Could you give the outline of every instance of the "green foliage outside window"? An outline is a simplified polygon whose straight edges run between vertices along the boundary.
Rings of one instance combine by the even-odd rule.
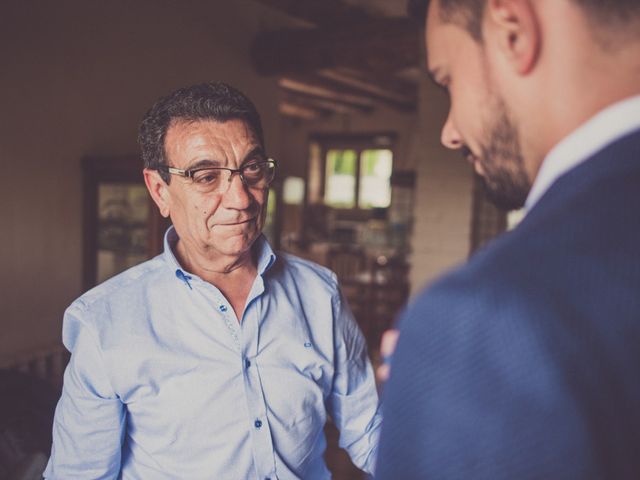
[[[387,149],[370,149],[359,152],[352,149],[340,150],[334,149],[326,152],[325,204],[338,208],[352,208],[357,207],[366,209],[376,207],[388,207],[390,203],[390,179],[392,167],[392,152]],[[360,192],[357,204],[355,195],[357,184]],[[355,178],[358,171],[358,156],[360,161],[359,170],[359,178]]]
[[[355,207],[355,181],[357,154],[355,150],[328,150],[327,155],[325,193],[325,203],[332,206],[340,208],[351,208]]]

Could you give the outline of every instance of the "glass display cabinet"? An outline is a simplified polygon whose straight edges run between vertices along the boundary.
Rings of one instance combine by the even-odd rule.
[[[84,195],[84,229],[83,287],[87,289],[132,266],[151,258],[162,251],[163,235],[170,222],[162,217],[149,195],[144,184],[141,159],[133,155],[120,157],[90,157],[83,159]]]

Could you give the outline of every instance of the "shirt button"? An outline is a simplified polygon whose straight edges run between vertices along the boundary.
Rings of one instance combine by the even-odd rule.
[[[260,429],[262,425],[262,421],[260,420],[255,420],[254,424],[256,428]]]
[[[222,312],[226,312],[227,310],[227,306],[225,305],[221,305],[220,304],[219,309]]]

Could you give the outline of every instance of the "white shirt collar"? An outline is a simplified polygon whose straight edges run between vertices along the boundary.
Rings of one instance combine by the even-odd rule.
[[[558,178],[612,142],[629,133],[640,128],[640,94],[616,103],[602,110],[560,142],[548,153],[543,162],[525,203],[525,210],[529,211]]]

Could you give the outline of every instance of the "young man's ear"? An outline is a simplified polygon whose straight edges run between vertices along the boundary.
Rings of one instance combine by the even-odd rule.
[[[531,0],[487,0],[486,22],[485,27],[492,36],[497,47],[518,74],[523,75],[529,74],[537,62],[541,44],[540,32],[536,9]]]
[[[161,215],[166,218],[168,217],[170,212],[169,203],[170,194],[168,190],[168,186],[161,177],[157,170],[145,168],[143,174],[146,186],[152,198],[158,207]]]

